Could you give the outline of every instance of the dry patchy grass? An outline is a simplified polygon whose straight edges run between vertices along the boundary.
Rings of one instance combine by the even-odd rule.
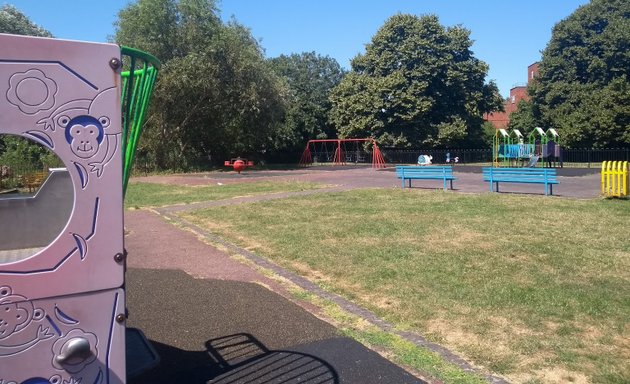
[[[188,218],[201,223],[244,247],[255,247],[263,255],[374,311],[400,328],[425,334],[462,354],[475,363],[518,383],[555,382],[589,382],[615,383],[630,382],[630,370],[627,363],[630,352],[630,243],[627,232],[630,210],[628,201],[578,200],[494,194],[470,195],[414,190],[361,190],[309,196],[204,210],[188,214]]]

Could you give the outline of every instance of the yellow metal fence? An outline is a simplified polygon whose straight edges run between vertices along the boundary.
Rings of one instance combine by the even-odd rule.
[[[601,182],[602,194],[608,197],[628,197],[628,161],[602,161]]]

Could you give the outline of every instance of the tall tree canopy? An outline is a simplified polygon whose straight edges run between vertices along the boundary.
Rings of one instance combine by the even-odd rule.
[[[286,81],[289,89],[287,110],[284,118],[282,139],[286,142],[286,146],[291,149],[301,149],[308,140],[318,138],[326,138],[337,137],[335,128],[329,121],[329,115],[331,107],[330,98],[330,91],[339,84],[344,75],[344,71],[336,60],[327,56],[323,57],[313,52],[299,54],[283,55],[270,60],[274,71]]]
[[[529,134],[536,127],[541,125],[535,118],[534,114],[536,107],[531,100],[521,100],[518,104],[516,110],[509,115],[509,122],[508,129],[517,129],[521,132],[525,134]]]
[[[534,117],[541,126],[556,128],[561,135],[565,144],[575,147],[604,147],[627,146],[630,142],[630,50],[630,2],[626,0],[593,0],[588,4],[580,7],[571,15],[554,26],[550,42],[544,50],[537,80],[530,89],[533,105],[532,112]]]
[[[435,15],[420,16],[400,14],[391,17],[377,33],[366,47],[366,52],[355,57],[352,62],[352,70],[333,91],[331,118],[338,127],[340,137],[373,137],[387,145],[410,146],[435,146],[476,145],[482,140],[482,114],[502,108],[497,86],[493,82],[485,83],[488,67],[484,62],[474,57],[471,49],[470,31],[460,26],[444,28]]]
[[[3,5],[0,9],[0,33],[6,33],[11,34],[44,37],[52,37],[52,34],[48,31],[32,22],[29,18],[14,7],[10,5]]]
[[[214,0],[139,0],[119,12],[115,38],[118,43],[147,51],[157,56],[163,64],[156,87],[144,137],[139,146],[139,161],[149,162],[160,168],[187,169],[237,156],[253,156],[274,148],[276,134],[283,116],[286,86],[272,70],[263,56],[263,51],[248,29],[234,21],[224,24],[218,18]]]

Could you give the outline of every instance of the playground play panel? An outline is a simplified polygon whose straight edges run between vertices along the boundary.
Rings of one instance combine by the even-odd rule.
[[[3,198],[0,202],[0,222],[12,224],[4,226],[0,240],[0,306],[3,310],[0,325],[0,382],[37,384],[92,383],[125,383],[127,377],[125,354],[126,323],[124,276],[126,255],[123,242],[123,196],[143,115],[157,69],[146,61],[148,55],[112,44],[101,44],[0,34],[0,130],[1,134],[21,136],[47,148],[60,158],[66,168],[52,171],[35,196]],[[123,59],[125,55],[129,70],[122,72]]]

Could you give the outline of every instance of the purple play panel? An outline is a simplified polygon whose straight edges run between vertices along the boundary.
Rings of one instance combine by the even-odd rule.
[[[109,65],[112,59],[120,60],[120,47],[112,44],[101,44],[0,34],[0,133],[20,136],[42,145],[54,153],[63,161],[70,188],[51,199],[32,198],[4,200],[0,206],[0,223],[12,225],[10,238],[3,238],[1,249],[4,255],[0,262],[0,383],[100,384],[125,382],[125,310],[123,238],[120,74]],[[58,224],[54,208],[67,203],[66,220]],[[42,192],[51,191],[58,189],[42,188]]]

